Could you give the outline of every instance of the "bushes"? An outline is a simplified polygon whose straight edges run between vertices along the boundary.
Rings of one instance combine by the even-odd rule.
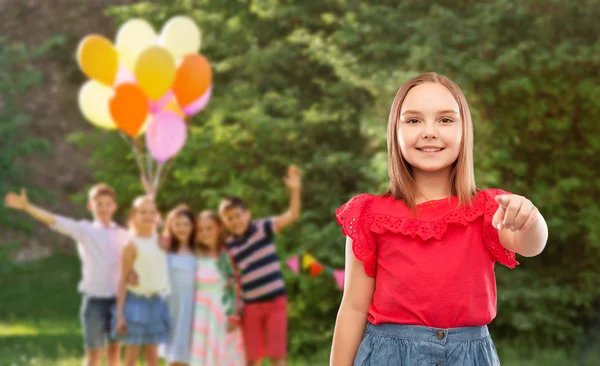
[[[184,1],[124,6],[109,10],[121,21],[139,15],[159,24],[174,14],[184,13],[194,18],[204,30],[204,54],[212,61],[215,74],[215,92],[209,108],[192,121],[191,133],[159,200],[165,209],[183,200],[196,209],[215,207],[222,194],[238,194],[249,200],[255,217],[269,215],[285,208],[288,198],[280,179],[289,163],[297,163],[305,173],[304,210],[301,222],[278,239],[282,257],[307,249],[332,266],[343,267],[343,238],[332,217],[335,208],[360,191],[381,192],[386,186],[385,123],[392,97],[403,81],[420,72],[434,70],[455,79],[464,89],[475,119],[477,180],[481,187],[497,186],[529,197],[548,219],[551,235],[547,250],[535,259],[523,259],[521,268],[513,272],[498,268],[499,315],[494,324],[496,339],[515,339],[539,345],[570,344],[579,339],[595,314],[592,306],[600,288],[600,230],[595,224],[600,217],[600,208],[593,198],[599,196],[600,133],[596,121],[600,111],[600,82],[597,71],[600,43],[592,36],[600,33],[597,2],[587,0],[586,5],[564,2],[497,0],[474,5],[467,2],[435,1],[380,2],[376,5],[351,5],[335,1],[307,2],[207,2],[197,8]],[[305,277],[289,277],[291,345],[295,354],[311,353],[330,339],[340,295],[331,280]],[[108,145],[92,135],[79,140],[96,148],[97,177],[132,192],[137,183],[134,162],[122,159],[128,148],[115,139]]]

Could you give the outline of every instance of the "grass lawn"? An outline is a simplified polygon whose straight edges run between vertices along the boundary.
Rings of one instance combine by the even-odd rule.
[[[83,355],[81,333],[78,316],[80,298],[75,289],[79,280],[80,266],[77,257],[62,255],[55,255],[47,259],[19,266],[0,261],[0,365],[7,366],[35,365],[80,366]],[[537,350],[523,349],[514,344],[498,343],[497,348],[503,365],[514,366],[537,366],[600,365],[600,344],[583,353],[579,351],[577,359],[586,361],[573,362],[573,353],[560,349]],[[319,366],[328,364],[329,344],[323,344],[322,352],[315,355],[301,356],[297,355],[288,362],[292,366]],[[293,328],[289,334],[293,338]]]

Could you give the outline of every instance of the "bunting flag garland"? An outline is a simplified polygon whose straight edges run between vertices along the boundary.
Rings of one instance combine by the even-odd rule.
[[[315,261],[316,262],[313,262],[310,268],[310,275],[314,277],[320,274],[324,271],[324,266],[319,263]]]
[[[340,289],[343,289],[344,287],[345,270],[341,269],[337,270],[334,270],[333,274],[337,284]]]
[[[310,268],[313,263],[317,261],[316,260],[312,255],[308,254],[304,254],[302,260],[302,265],[303,269],[306,269]]]
[[[294,256],[290,258],[289,258],[287,262],[288,267],[290,268],[293,273],[298,274],[299,274],[299,258],[298,256]]]
[[[306,253],[301,256],[297,255],[288,258],[286,262],[287,265],[293,273],[300,274],[300,262],[302,265],[302,269],[308,272],[314,278],[324,272],[332,275],[335,280],[337,285],[340,290],[343,290],[345,270],[343,269],[335,269],[321,264],[313,255]]]

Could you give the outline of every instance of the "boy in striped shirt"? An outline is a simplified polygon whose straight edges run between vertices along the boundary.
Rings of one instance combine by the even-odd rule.
[[[227,241],[227,247],[234,259],[239,271],[243,299],[245,304],[242,324],[248,365],[260,365],[263,357],[269,357],[273,366],[286,366],[287,344],[287,297],[279,260],[274,242],[275,235],[298,219],[301,208],[301,176],[296,166],[291,166],[284,180],[290,191],[290,206],[284,214],[264,219],[252,220],[251,213],[241,199],[234,197],[224,199],[220,204],[219,213],[224,224],[232,235]]]

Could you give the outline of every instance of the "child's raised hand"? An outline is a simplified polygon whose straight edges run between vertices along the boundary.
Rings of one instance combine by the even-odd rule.
[[[499,207],[494,216],[492,222],[493,226],[499,230],[507,229],[513,231],[527,231],[534,224],[538,217],[538,209],[533,205],[531,201],[522,196],[511,194],[497,195],[494,199],[499,203]]]
[[[16,194],[11,192],[6,195],[5,198],[5,204],[7,207],[19,210],[22,210],[26,208],[28,204],[28,200],[27,195],[25,189],[21,189],[21,194],[19,195]]]
[[[292,190],[293,189],[300,189],[301,187],[301,174],[298,168],[294,165],[291,165],[288,170],[288,174],[284,179],[284,181],[287,187]]]

